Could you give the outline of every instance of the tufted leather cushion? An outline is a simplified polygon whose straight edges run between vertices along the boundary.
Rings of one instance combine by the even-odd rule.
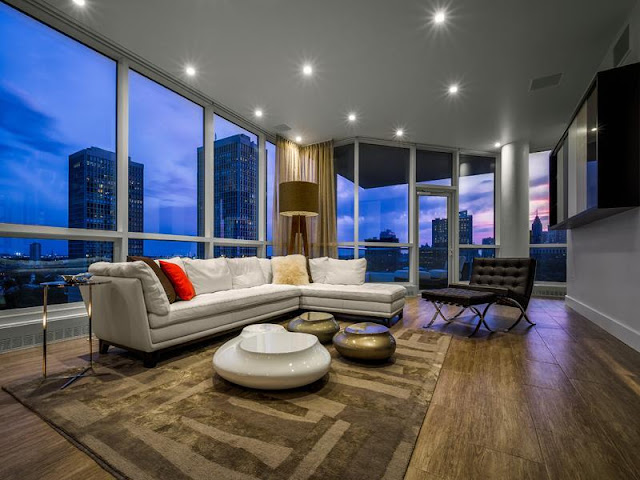
[[[533,289],[535,274],[536,260],[531,258],[479,258],[474,258],[473,263],[470,281],[469,285],[496,287],[508,288],[508,296],[517,301],[526,309]]]
[[[495,293],[491,292],[476,291],[468,289],[452,288],[447,288],[424,290],[422,293],[422,297],[427,300],[467,307],[481,304],[492,303],[496,301],[497,297]]]

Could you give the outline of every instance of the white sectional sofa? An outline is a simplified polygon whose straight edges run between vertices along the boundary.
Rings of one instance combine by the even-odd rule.
[[[264,321],[283,314],[300,310],[312,310],[378,318],[389,323],[396,316],[402,316],[406,292],[403,286],[392,284],[328,284],[324,275],[318,275],[317,268],[310,269],[318,281],[307,285],[288,285],[271,283],[270,261],[259,258],[262,275],[247,282],[247,268],[238,272],[237,264],[257,265],[257,259],[254,257],[235,261],[233,281],[226,282],[225,290],[198,294],[190,301],[180,301],[170,304],[158,277],[148,265],[141,261],[122,263],[98,262],[89,268],[95,279],[109,279],[110,285],[95,291],[93,301],[93,329],[100,342],[100,350],[105,353],[110,344],[143,353],[145,365],[151,367],[157,363],[158,351],[227,331],[248,324]],[[197,292],[200,286],[193,282]],[[234,273],[244,274],[234,277]],[[332,277],[340,280],[340,275]],[[343,281],[353,281],[348,277]]]

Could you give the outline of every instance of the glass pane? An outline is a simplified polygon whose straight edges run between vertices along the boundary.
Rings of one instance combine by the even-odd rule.
[[[405,148],[393,147],[365,144],[359,144],[359,241],[379,241],[383,237],[404,243],[408,243],[408,206],[409,150]]]
[[[116,62],[0,2],[0,58],[0,151],[2,166],[0,178],[0,222],[64,227],[68,226],[112,230],[116,229],[115,210]],[[94,177],[73,184],[71,164],[79,158],[91,156],[97,158],[94,173],[100,176],[100,183]],[[78,207],[72,211],[70,204]],[[88,220],[86,227],[81,220]]]
[[[459,204],[461,221],[459,244],[470,244],[491,245],[495,244],[494,226],[495,220],[494,216],[495,178],[495,158],[470,155],[460,155]],[[468,228],[463,229],[462,217],[463,219]]]
[[[481,249],[473,249],[461,248],[459,251],[459,281],[469,281],[470,279],[473,259],[477,257],[488,258],[495,258],[495,249],[491,248]]]
[[[419,289],[436,288],[444,288],[448,286],[448,228],[447,197],[439,196],[419,196],[419,263],[418,267],[419,275]]]
[[[203,244],[195,242],[174,241],[152,240],[147,240],[129,239],[129,255],[141,255],[156,259],[161,258],[181,257],[198,258],[202,258],[203,248]]]
[[[76,274],[85,272],[92,263],[99,261],[113,261],[113,244],[109,242],[57,240],[0,237],[0,310],[38,306],[43,305],[43,292],[39,283],[60,280],[59,274]],[[82,301],[78,289],[68,289],[50,289],[48,301],[49,305]]]
[[[129,231],[189,235],[196,235],[198,228],[198,165],[201,161],[203,140],[203,108],[155,82],[131,70],[129,76],[129,99],[130,107],[129,130],[129,150],[131,165],[135,165],[138,180],[144,193],[142,199],[130,198],[130,205],[142,211],[142,219],[131,225]]]
[[[549,230],[549,151],[533,153],[529,155],[529,211],[531,228],[530,233],[530,244],[558,243],[566,243],[566,231],[562,230]]]
[[[338,242],[354,242],[354,145],[350,144],[334,148],[334,163],[336,198],[337,224],[337,234]]]
[[[338,247],[338,259],[346,260],[353,259],[354,257],[354,247]]]
[[[267,240],[271,242],[273,235],[273,205],[275,186],[276,146],[270,142],[265,142],[266,148],[267,182],[266,193],[267,191],[266,208],[266,230]]]
[[[442,152],[423,150],[416,150],[416,181],[420,184],[432,185],[451,186],[452,182],[453,154],[448,152]]]
[[[567,247],[543,247],[539,248],[530,248],[530,256],[537,260],[535,281],[558,282],[566,282],[566,265]]]
[[[258,240],[258,136],[221,117],[216,115],[214,119],[215,137],[214,160],[214,237],[223,238]]]
[[[408,282],[409,260],[409,249],[398,247],[364,247],[359,249],[359,257],[367,259],[367,263],[366,282]]]
[[[223,256],[229,258],[233,258],[248,257],[257,256],[258,247],[238,246],[214,246],[214,257],[218,257]]]

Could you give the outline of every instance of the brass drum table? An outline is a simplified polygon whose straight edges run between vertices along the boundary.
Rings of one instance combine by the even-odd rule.
[[[344,331],[336,335],[333,339],[333,343],[337,351],[342,355],[347,358],[359,360],[385,360],[391,357],[394,353],[396,349],[396,342],[394,337],[390,333],[388,328],[380,324],[369,322],[364,322],[351,325],[346,327]]]
[[[331,341],[336,333],[338,333],[340,329],[339,325],[331,314],[323,312],[305,312],[291,321],[288,325],[288,330],[291,332],[305,333],[315,335],[321,343],[327,343]]]

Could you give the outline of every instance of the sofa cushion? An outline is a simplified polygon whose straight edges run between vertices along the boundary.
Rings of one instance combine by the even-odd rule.
[[[202,260],[185,258],[184,263],[187,274],[195,289],[196,295],[201,295],[207,293],[212,293],[217,291],[230,290],[232,287],[232,276],[227,262],[225,258],[219,258]]]
[[[321,257],[319,258],[309,259],[309,267],[311,278],[314,283],[325,283],[327,273],[328,263],[328,257]]]
[[[341,260],[330,258],[327,261],[327,271],[325,281],[326,284],[353,285],[360,285],[364,284],[367,264],[365,258],[352,260]]]
[[[226,259],[231,272],[233,289],[237,289],[248,288],[262,285],[266,283],[261,265],[257,257],[249,257],[247,258],[240,258]]]
[[[158,264],[152,259],[148,257],[140,256],[127,256],[127,262],[142,261],[148,265],[153,271],[156,275],[160,281],[167,296],[170,303],[174,303],[177,299],[177,295],[173,286],[168,277],[164,273]]]
[[[391,303],[406,296],[406,290],[403,286],[394,284],[387,284],[367,283],[360,285],[342,285],[320,284],[313,283],[308,285],[300,286],[299,288],[303,297],[318,297],[345,300],[359,300],[386,303]]]
[[[189,302],[177,302],[171,305],[170,311],[164,315],[149,314],[149,323],[152,328],[159,328],[204,317],[213,316],[232,311],[244,309],[255,305],[264,304],[290,298],[297,298],[300,294],[299,288],[294,286],[266,284],[255,287],[216,292],[197,296]]]
[[[167,315],[170,310],[170,305],[166,294],[159,279],[153,272],[151,268],[142,261],[137,261],[133,262],[122,262],[118,263],[100,262],[92,264],[89,268],[89,272],[95,275],[110,277],[136,278],[140,280],[141,284],[147,312],[158,315]]]
[[[273,284],[304,285],[309,284],[309,278],[306,263],[306,258],[302,255],[297,254],[293,255],[272,257]]]
[[[269,284],[272,283],[273,278],[271,262],[271,259],[267,258],[258,258],[258,260],[262,269],[265,281],[265,282]]]
[[[183,259],[180,257],[171,257],[173,258],[165,259],[158,259],[154,261],[160,266],[160,261],[162,261],[175,264],[179,266],[185,271],[186,271]]]

